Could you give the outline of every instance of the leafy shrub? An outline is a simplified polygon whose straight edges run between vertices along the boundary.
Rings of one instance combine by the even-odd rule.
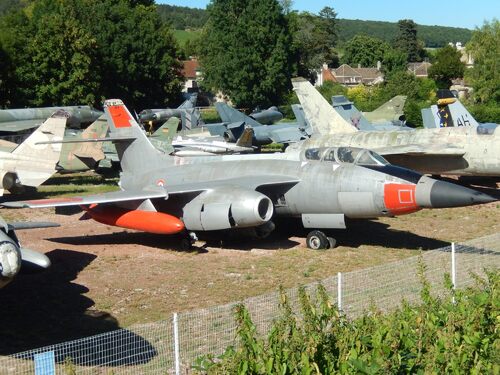
[[[195,369],[210,374],[373,374],[403,373],[500,374],[500,341],[498,334],[500,323],[499,272],[488,272],[485,279],[477,278],[475,287],[464,290],[452,291],[449,276],[445,280],[449,294],[442,298],[432,296],[428,282],[422,277],[421,305],[415,306],[403,302],[401,307],[392,313],[385,314],[373,309],[360,318],[351,321],[339,312],[331,302],[323,285],[317,288],[315,302],[302,288],[299,293],[301,315],[294,314],[285,293],[281,290],[280,316],[273,324],[266,339],[260,338],[246,308],[242,305],[236,306],[235,311],[238,328],[239,347],[228,347],[224,354],[217,358],[206,356],[198,359]],[[423,276],[423,268],[419,273]]]

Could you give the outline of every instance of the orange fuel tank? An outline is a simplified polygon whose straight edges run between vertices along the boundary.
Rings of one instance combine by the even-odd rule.
[[[95,220],[104,224],[158,234],[176,234],[184,230],[184,224],[179,218],[165,213],[137,210],[129,210],[117,207],[108,206],[92,205],[86,209],[87,213]]]

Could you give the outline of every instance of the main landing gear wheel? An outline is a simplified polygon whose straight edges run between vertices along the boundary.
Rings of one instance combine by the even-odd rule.
[[[180,235],[180,246],[182,250],[191,250],[193,247],[193,245],[198,239],[195,233],[193,232],[185,232]]]
[[[307,246],[311,249],[316,250],[326,249],[335,247],[336,243],[335,239],[331,237],[327,237],[323,232],[318,230],[310,231],[307,236],[306,241]]]

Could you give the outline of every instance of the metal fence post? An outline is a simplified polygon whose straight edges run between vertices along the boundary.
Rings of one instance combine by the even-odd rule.
[[[341,272],[338,272],[337,281],[338,286],[337,295],[337,300],[338,310],[341,311],[342,311],[342,276]]]
[[[456,243],[452,242],[451,247],[451,269],[452,287],[453,291],[455,290],[456,286],[456,268],[455,249],[455,244]],[[455,297],[453,294],[452,301],[454,304],[455,302]]]
[[[180,375],[180,351],[179,342],[178,321],[178,314],[174,312],[173,317],[174,341],[175,366],[175,373],[176,375]]]

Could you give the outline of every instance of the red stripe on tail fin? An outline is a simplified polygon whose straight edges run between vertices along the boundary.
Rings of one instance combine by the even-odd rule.
[[[124,128],[131,127],[131,122],[130,124],[131,119],[126,108],[122,105],[118,105],[120,106],[109,106],[108,109],[110,114],[112,118],[113,123],[116,128]]]

